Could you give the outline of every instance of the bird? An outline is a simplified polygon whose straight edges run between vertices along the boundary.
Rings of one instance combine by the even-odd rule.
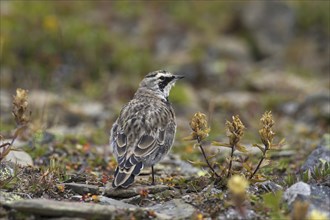
[[[175,114],[168,97],[171,89],[175,84],[177,80],[184,78],[182,75],[176,75],[164,70],[157,70],[147,74],[140,83],[138,88],[133,97],[127,104],[123,106],[117,119],[112,126],[110,134],[110,146],[113,154],[117,161],[117,166],[114,173],[114,178],[112,184],[113,188],[121,187],[126,188],[133,184],[136,176],[140,174],[141,170],[146,167],[151,167],[152,180],[151,184],[155,186],[154,165],[157,163],[167,154],[173,145],[176,131],[176,123]]]

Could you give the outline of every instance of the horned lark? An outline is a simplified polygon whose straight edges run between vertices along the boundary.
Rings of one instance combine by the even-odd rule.
[[[118,118],[112,126],[110,138],[110,145],[118,163],[118,165],[115,171],[114,178],[112,185],[115,188],[120,186],[126,188],[133,184],[135,176],[139,174],[144,167],[151,167],[152,173],[152,184],[155,184],[154,173],[154,165],[162,159],[169,151],[173,143],[176,130],[175,114],[168,98],[171,89],[177,80],[183,78],[183,76],[175,75],[163,70],[148,73],[141,82],[132,100],[127,103],[122,109]]]

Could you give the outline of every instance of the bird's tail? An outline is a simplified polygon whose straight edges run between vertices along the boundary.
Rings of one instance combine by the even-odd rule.
[[[114,175],[114,179],[112,183],[112,185],[114,188],[121,187],[126,188],[133,184],[134,182],[135,176],[136,176],[140,173],[143,166],[142,162],[140,162],[136,164],[127,169],[127,168],[124,167],[122,168],[118,166],[115,171]]]

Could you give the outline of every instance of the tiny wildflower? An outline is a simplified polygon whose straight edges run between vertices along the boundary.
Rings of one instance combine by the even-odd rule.
[[[209,135],[210,129],[207,122],[206,115],[202,113],[198,112],[193,117],[190,123],[190,127],[191,127],[193,131],[190,137],[189,137],[185,139],[194,140],[202,140],[206,138]]]
[[[248,189],[249,183],[244,176],[237,175],[233,175],[228,181],[227,186],[230,191],[234,194],[236,195],[240,195],[245,194],[247,187]]]
[[[329,220],[329,219],[326,213],[324,212],[319,211],[314,209],[314,211],[313,209],[309,215],[308,220]]]
[[[29,115],[27,114],[28,102],[27,100],[28,96],[28,91],[23,89],[18,88],[16,91],[16,95],[14,95],[13,100],[13,108],[12,112],[15,118],[17,125],[25,125],[28,123],[29,119]]]
[[[262,127],[259,131],[262,143],[264,144],[266,149],[270,149],[272,145],[273,139],[275,135],[275,133],[272,129],[272,128],[275,123],[275,122],[272,117],[271,111],[267,111],[269,112],[265,112],[260,120],[262,125]]]
[[[260,119],[262,127],[259,131],[259,134],[264,147],[258,144],[254,144],[253,146],[257,147],[262,151],[263,155],[253,173],[251,173],[250,178],[251,180],[253,177],[257,172],[261,166],[264,160],[267,161],[264,165],[269,163],[270,162],[266,160],[266,152],[272,148],[276,148],[276,145],[273,144],[273,140],[275,135],[275,133],[272,129],[275,123],[272,116],[271,111],[266,111]]]
[[[206,115],[202,113],[198,112],[193,116],[193,117],[190,122],[190,126],[193,131],[188,137],[184,138],[184,140],[197,140],[197,142],[204,157],[207,164],[215,176],[219,177],[219,176],[215,171],[213,167],[208,160],[202,145],[202,140],[203,140],[209,135],[210,129],[207,122]]]
[[[43,21],[43,25],[44,29],[45,29],[50,32],[54,32],[58,30],[59,26],[59,23],[57,17],[53,15],[48,15],[50,16],[46,16]]]
[[[245,127],[239,118],[238,114],[237,116],[232,116],[232,122],[228,121],[226,121],[227,133],[228,138],[229,136],[230,145],[235,145],[239,142],[241,138],[244,134],[244,131]]]

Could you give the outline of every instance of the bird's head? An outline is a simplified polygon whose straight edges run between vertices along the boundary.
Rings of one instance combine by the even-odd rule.
[[[179,75],[175,75],[167,71],[163,70],[159,70],[157,71],[151,72],[147,74],[141,82],[140,84],[140,88],[144,88],[145,89],[150,90],[155,93],[155,95],[159,96],[164,99],[167,99],[169,95],[171,89],[174,85],[177,80],[184,78],[184,77]]]

